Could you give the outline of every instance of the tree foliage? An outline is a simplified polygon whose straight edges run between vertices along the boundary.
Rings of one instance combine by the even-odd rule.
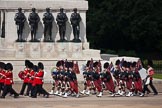
[[[87,12],[87,35],[88,41],[92,42],[91,43],[91,47],[94,48],[109,49],[117,51],[121,49],[130,50],[134,50],[138,52],[162,52],[162,0],[88,0],[89,4],[89,9]]]

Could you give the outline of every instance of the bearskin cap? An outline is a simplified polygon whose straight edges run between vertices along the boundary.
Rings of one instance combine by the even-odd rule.
[[[43,71],[44,67],[44,66],[42,62],[39,62],[38,65],[38,69],[42,69]]]
[[[25,60],[25,65],[27,68],[28,66],[29,68],[30,60]]]
[[[74,63],[73,62],[69,62],[69,68],[73,68]]]
[[[138,63],[134,62],[131,64],[131,67],[136,67],[136,64]]]
[[[127,62],[127,63],[126,67],[129,68],[130,68],[131,64],[131,62]]]
[[[59,60],[56,64],[56,68],[57,67],[61,66],[61,62]]]
[[[35,65],[33,67],[34,72],[38,72],[38,67],[39,66]]]
[[[98,63],[97,60],[94,64],[93,62],[93,67],[97,67]]]
[[[116,61],[115,65],[119,65],[120,64],[120,60],[119,59],[117,60]]]
[[[31,69],[33,69],[33,65],[35,65],[31,62],[29,62],[28,67]]]
[[[6,71],[7,70],[11,70],[12,72],[13,68],[13,65],[11,63],[7,63],[5,66]]]
[[[70,63],[69,62],[65,62],[65,67],[68,68],[70,67]]]
[[[109,67],[109,63],[107,62],[105,63],[104,64],[104,68],[108,68]]]
[[[5,69],[5,63],[4,62],[0,62],[0,67],[1,69]]]
[[[89,67],[91,61],[89,60],[88,59],[86,66]]]
[[[127,67],[127,61],[124,61],[122,64],[123,67]]]

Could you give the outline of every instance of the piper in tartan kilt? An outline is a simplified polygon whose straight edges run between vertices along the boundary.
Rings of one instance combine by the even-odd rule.
[[[136,64],[138,63],[134,62],[133,62],[131,66],[131,69],[133,73],[133,79],[132,84],[134,88],[134,92],[137,93],[139,92],[142,93],[142,80],[139,73],[137,67],[136,69]]]
[[[113,80],[109,69],[109,64],[107,61],[104,65],[104,69],[100,74],[100,76],[102,83],[103,84],[107,87],[105,89],[110,91],[112,94],[111,96],[115,96],[115,88]]]
[[[87,63],[83,73],[84,83],[84,87],[83,91],[80,92],[80,93],[88,95],[90,95],[91,90],[95,90],[93,91],[96,92],[95,85],[94,87],[93,76],[92,78],[93,72],[89,70],[91,70],[90,67],[90,61],[91,63],[90,59],[88,62],[87,60]],[[86,91],[87,91],[87,92],[86,93]]]

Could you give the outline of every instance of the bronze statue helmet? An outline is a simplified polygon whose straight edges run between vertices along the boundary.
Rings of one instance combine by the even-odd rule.
[[[36,8],[32,8],[32,11],[35,12],[36,10]]]
[[[77,12],[77,8],[74,8],[73,11],[76,12]]]
[[[22,8],[19,7],[18,10],[20,13],[22,10]]]
[[[63,12],[64,8],[60,8],[60,12]]]
[[[49,12],[50,12],[50,8],[46,8],[46,11]]]

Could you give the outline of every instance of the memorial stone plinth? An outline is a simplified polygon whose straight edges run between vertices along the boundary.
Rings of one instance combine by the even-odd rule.
[[[6,63],[10,62],[13,64],[14,68],[13,73],[14,71],[14,80],[18,81],[20,80],[17,75],[19,71],[24,69],[24,60],[27,59],[31,60],[34,64],[36,64],[40,61],[44,63],[45,67],[45,81],[47,81],[51,80],[51,70],[56,64],[57,60],[67,59],[68,60],[77,60],[81,69],[81,64],[85,64],[86,60],[90,60],[92,57],[95,61],[101,59],[100,54],[100,50],[96,50],[92,49],[89,48],[89,43],[87,42],[86,33],[86,12],[88,9],[88,1],[84,0],[0,0],[0,34],[2,34],[0,40],[0,61],[2,61]],[[55,42],[44,42],[44,25],[42,19],[44,14],[46,10],[46,8],[50,8],[51,12],[54,17],[54,20],[52,24],[52,40]],[[59,8],[64,8],[64,12],[65,12],[68,18],[68,20],[66,23],[66,29],[65,38],[68,42],[58,42],[60,39],[58,27],[56,19],[56,17],[59,12]],[[72,25],[71,27],[70,17],[73,12],[74,7],[75,9],[76,7],[81,17],[80,27],[80,31],[79,40],[81,40],[81,42],[76,43],[70,41],[74,39]],[[25,15],[27,19],[24,26],[23,31],[22,38],[27,42],[16,42],[17,38],[18,38],[17,33],[17,27],[14,20],[15,14],[16,14],[19,7],[21,7],[22,11]],[[36,35],[36,40],[37,38],[38,42],[30,42],[31,38],[31,32],[30,34],[31,29],[29,24],[28,17],[31,12],[31,8],[36,8],[36,12],[37,12],[40,18],[40,22],[38,23],[38,27]]]

